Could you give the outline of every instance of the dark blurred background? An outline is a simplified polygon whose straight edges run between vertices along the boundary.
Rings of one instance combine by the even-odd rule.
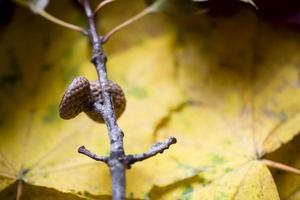
[[[259,9],[255,11],[260,15],[273,23],[281,23],[293,26],[299,28],[300,26],[300,0],[253,0]],[[244,7],[251,7],[255,8],[249,4],[247,4],[238,0],[202,0],[196,3],[200,10],[204,8],[209,10],[207,11],[212,15],[229,16],[233,14],[238,10]],[[4,26],[8,24],[14,12],[15,4],[10,0],[0,0],[0,26]],[[77,0],[74,0],[74,4],[76,4]]]

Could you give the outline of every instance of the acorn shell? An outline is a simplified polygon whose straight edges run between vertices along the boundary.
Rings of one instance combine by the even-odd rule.
[[[86,109],[92,102],[91,92],[90,88],[90,84],[88,80],[84,77],[80,76],[75,78],[68,87],[63,97],[59,106],[59,114],[61,118],[65,119],[69,119],[73,118]]]
[[[113,106],[115,113],[116,117],[118,118],[121,116],[125,109],[126,105],[126,99],[123,91],[121,87],[117,84],[111,81],[109,81],[107,86],[106,84],[105,89],[106,90],[111,93],[112,96]],[[101,92],[101,88],[99,82],[100,81],[93,81],[91,82],[90,83],[90,87],[91,95],[94,101],[98,101],[101,104],[103,104],[103,98]],[[104,123],[104,121],[101,115],[100,115],[94,111],[89,109],[90,110],[85,110],[85,113],[92,119],[100,123]]]

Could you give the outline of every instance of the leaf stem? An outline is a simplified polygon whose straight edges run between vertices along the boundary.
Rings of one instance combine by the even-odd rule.
[[[125,21],[114,28],[105,35],[102,40],[104,44],[105,43],[106,43],[112,35],[116,33],[127,26],[138,20],[148,14],[152,12],[153,11],[152,7],[148,7],[145,9],[144,10],[133,17]]]
[[[94,11],[94,14],[96,14],[101,8],[110,3],[115,1],[117,0],[106,0],[104,1],[99,3]]]
[[[300,175],[300,170],[284,164],[269,160],[265,159],[260,160],[267,165],[267,166],[281,170],[296,174],[296,175]]]
[[[18,180],[17,189],[16,200],[20,200],[22,196],[23,190],[23,180],[19,179],[21,180]]]
[[[36,13],[48,20],[54,23],[67,28],[73,30],[74,30],[81,33],[85,35],[87,35],[87,31],[83,28],[73,24],[69,23],[57,18],[54,16],[50,14],[44,10],[41,10]]]

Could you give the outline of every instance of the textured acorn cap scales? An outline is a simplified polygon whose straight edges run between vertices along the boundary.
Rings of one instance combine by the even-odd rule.
[[[59,113],[61,118],[65,119],[69,119],[73,118],[83,111],[92,119],[97,122],[104,123],[104,121],[101,115],[92,109],[92,104],[96,101],[103,105],[103,100],[101,92],[101,88],[98,81],[92,81],[91,83],[84,77],[76,77],[68,87],[63,97],[59,107]],[[119,118],[124,111],[126,106],[126,101],[125,96],[120,86],[113,82],[109,80],[108,85],[105,86],[105,90],[111,93],[112,97],[113,105],[114,110],[117,118]]]
[[[75,117],[81,112],[85,110],[91,104],[92,100],[89,81],[84,77],[80,76],[75,78],[68,87],[63,97],[59,106],[59,114],[61,118],[66,119],[70,119]]]
[[[126,99],[122,89],[119,85],[111,81],[108,81],[108,85],[106,85],[104,89],[110,93],[111,93],[114,111],[117,118],[121,116],[125,109],[126,105]],[[101,92],[101,88],[99,82],[100,81],[93,81],[91,82],[90,83],[90,87],[92,98],[96,101],[97,101],[101,104],[103,104],[103,98]],[[95,121],[102,123],[104,123],[102,116],[101,116],[92,110],[87,110],[85,111],[88,116]]]

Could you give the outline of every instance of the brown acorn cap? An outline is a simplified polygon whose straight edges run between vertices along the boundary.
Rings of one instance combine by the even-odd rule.
[[[126,99],[123,91],[121,87],[117,84],[111,81],[109,81],[107,87],[106,85],[105,90],[109,91],[111,93],[113,102],[113,107],[117,118],[119,118],[124,111],[126,106]],[[103,104],[103,100],[101,92],[101,88],[99,82],[100,81],[93,81],[90,83],[90,87],[92,98],[95,100],[93,101],[97,101],[101,104]],[[85,112],[89,117],[95,121],[102,123],[104,123],[104,121],[101,115],[92,110],[85,110]]]
[[[81,77],[76,77],[68,87],[63,97],[59,106],[59,114],[61,118],[65,119],[69,119],[73,118],[83,111],[87,108],[88,108],[92,101],[91,97],[90,84],[88,80],[84,77],[80,76]]]

